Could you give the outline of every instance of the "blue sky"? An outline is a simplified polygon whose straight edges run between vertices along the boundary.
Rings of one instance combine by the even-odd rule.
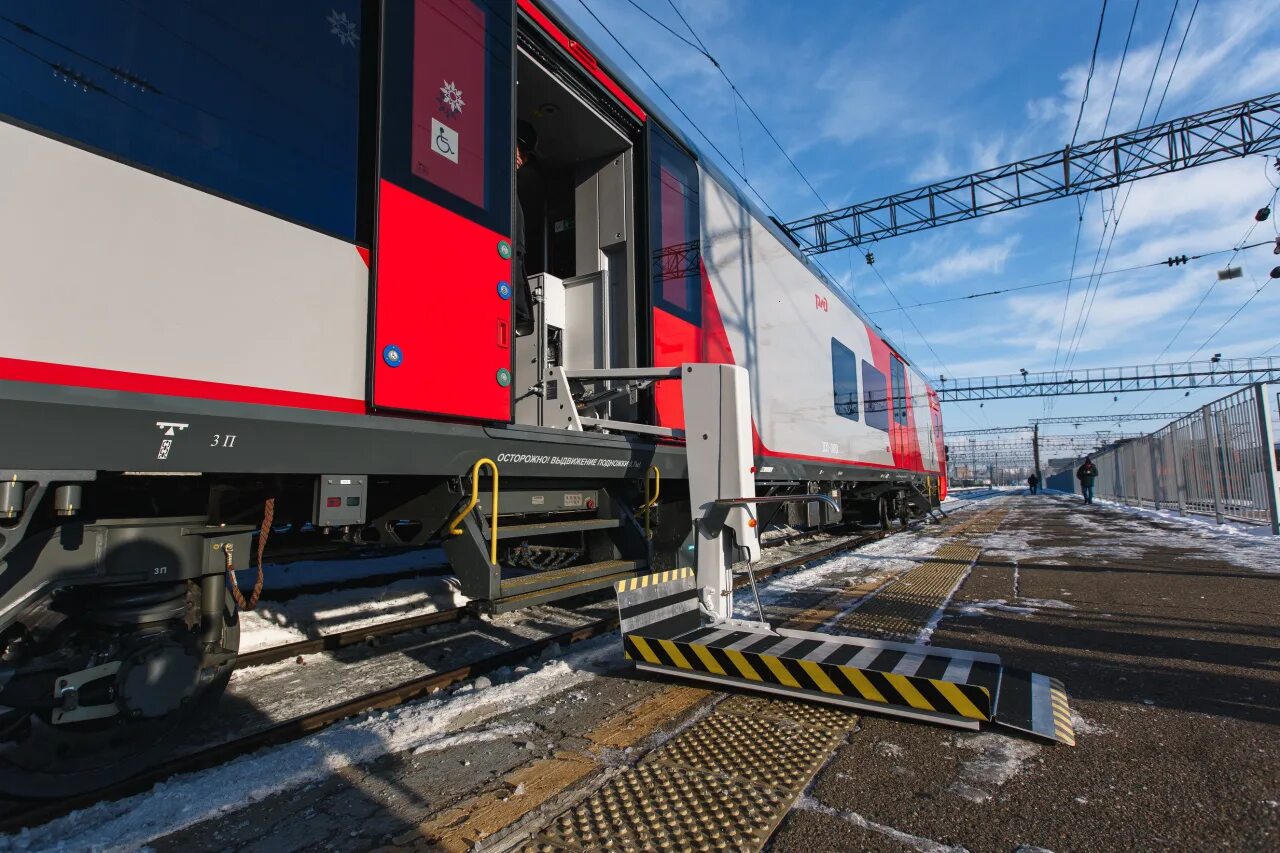
[[[831,208],[868,199],[1063,147],[1073,135],[1102,2],[769,2],[765,0],[675,0],[694,29]],[[1106,270],[1229,248],[1239,242],[1280,179],[1261,155],[1141,181],[1113,195],[1065,199],[873,244],[878,269],[904,304],[1069,277],[1082,202],[1083,218],[1071,300],[1064,285],[909,311],[937,355],[929,350],[864,263],[861,249],[824,255],[822,262],[927,375],[967,376],[1041,370],[1152,363],[1211,284],[1214,289],[1160,361],[1187,359],[1280,263],[1267,247],[1240,254],[1244,277],[1216,284],[1216,270],[1228,256],[1102,277],[1075,347],[1070,346],[1098,247],[1112,240],[1105,210],[1122,209]],[[745,174],[785,221],[825,209],[745,109],[735,107],[725,81],[708,61],[622,0],[589,0],[595,12]],[[1172,118],[1270,93],[1280,88],[1280,0],[1201,0],[1158,118]],[[1096,65],[1077,141],[1099,138],[1114,90],[1108,134],[1135,128],[1175,0],[1137,0],[1109,0]],[[943,414],[950,429],[1020,424],[1035,416],[1184,410],[1228,393],[1216,391],[1090,396],[946,404]],[[1280,353],[1280,292],[1268,288],[1199,353],[1229,357]],[[675,112],[585,12],[579,0],[558,0],[565,12],[670,115]],[[1149,123],[1195,0],[1180,0],[1143,125]],[[668,0],[635,0],[656,18],[688,37]],[[1255,229],[1252,240],[1276,238],[1275,217]],[[1117,89],[1117,73],[1131,18],[1135,24]]]

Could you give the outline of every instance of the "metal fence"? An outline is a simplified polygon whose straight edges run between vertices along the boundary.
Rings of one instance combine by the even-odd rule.
[[[1270,526],[1273,533],[1280,534],[1280,495],[1277,491],[1277,455],[1275,447],[1273,416],[1276,406],[1267,385],[1255,384],[1207,405],[1149,435],[1112,446],[1092,456],[1099,473],[1095,486],[1096,496],[1130,504],[1213,516],[1220,522],[1227,519]]]

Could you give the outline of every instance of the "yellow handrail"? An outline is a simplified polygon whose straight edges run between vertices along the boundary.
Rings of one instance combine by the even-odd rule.
[[[492,503],[490,521],[490,563],[497,565],[497,538],[499,503],[499,473],[495,462],[488,458],[480,458],[473,466],[471,472],[472,487],[469,502],[449,523],[449,534],[454,535],[462,535],[464,531],[457,525],[477,506],[479,489],[479,474],[482,467],[487,465],[491,469],[493,477],[492,492]]]
[[[650,509],[657,504],[660,492],[660,469],[654,464],[649,469],[644,482],[644,502],[641,508],[643,512],[646,538],[651,538],[650,517]],[[653,485],[652,496],[650,492],[650,475],[652,475]]]

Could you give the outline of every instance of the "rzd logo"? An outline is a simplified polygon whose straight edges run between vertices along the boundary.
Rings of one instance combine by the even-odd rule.
[[[827,298],[819,294],[815,294],[815,307],[819,310],[825,312],[829,312],[829,304]]]

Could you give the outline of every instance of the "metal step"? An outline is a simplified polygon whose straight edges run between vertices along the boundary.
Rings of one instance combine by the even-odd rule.
[[[624,652],[640,669],[725,685],[971,729],[990,722],[1074,746],[1069,705],[1063,685],[1044,676],[1003,667],[997,655],[788,629],[743,621],[702,626],[693,573],[686,569],[642,576],[617,586]]]
[[[612,529],[621,527],[621,520],[614,518],[588,518],[584,519],[507,525],[499,522],[497,536],[499,540],[513,539],[572,532]],[[489,537],[487,526],[484,530],[486,541]]]
[[[632,578],[647,565],[644,560],[610,560],[503,580],[500,585],[501,595],[487,604],[487,609],[495,614],[610,587],[617,582]]]

